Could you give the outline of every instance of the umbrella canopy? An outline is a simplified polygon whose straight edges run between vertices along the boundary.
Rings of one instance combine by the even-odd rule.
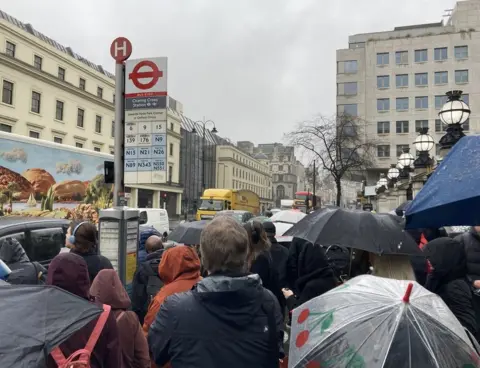
[[[383,254],[394,254],[413,255],[422,253],[415,241],[403,228],[403,221],[400,217],[387,214],[377,214],[367,211],[338,208],[324,208],[306,217],[282,235],[292,236],[325,246],[336,245],[364,250],[372,253]]]
[[[293,227],[293,224],[281,222],[275,222],[276,232],[276,236],[281,236],[291,228]]]
[[[183,244],[192,245],[200,244],[200,235],[204,228],[210,221],[206,220],[202,220],[200,221],[188,222],[181,224],[174,229],[168,236],[168,240]]]
[[[470,368],[478,367],[478,355],[464,329],[440,297],[431,293],[415,282],[395,280],[366,275],[356,277],[344,284],[302,305],[293,311],[289,363],[289,367],[296,368],[344,367],[361,368]]]
[[[435,170],[424,186],[414,199],[406,211],[406,228],[438,228],[443,226],[466,225],[480,225],[480,213],[478,209],[480,205],[480,160],[480,136],[468,136],[460,139],[445,158]]]
[[[281,211],[273,215],[270,219],[273,222],[280,222],[292,224],[296,224],[306,216],[306,214],[298,210],[284,210],[286,211]]]
[[[272,221],[271,220],[269,217],[265,216],[256,216],[258,217],[254,217],[249,220],[249,222],[257,221],[261,223],[268,221]]]
[[[36,367],[43,366],[44,357],[50,353],[52,349],[67,339],[75,332],[100,315],[102,309],[86,300],[62,290],[54,286],[38,285],[34,286],[2,284],[0,286],[0,342],[0,367]]]
[[[406,211],[410,205],[412,201],[410,200],[408,200],[404,202],[395,209],[395,211],[399,212],[402,211]]]

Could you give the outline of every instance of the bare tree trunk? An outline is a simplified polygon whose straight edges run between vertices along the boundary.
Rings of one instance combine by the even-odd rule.
[[[341,185],[341,181],[337,180],[339,181],[335,181],[337,191],[336,200],[336,206],[340,207],[342,192]]]

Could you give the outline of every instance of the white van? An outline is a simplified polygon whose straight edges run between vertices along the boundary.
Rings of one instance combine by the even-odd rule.
[[[153,227],[163,235],[166,236],[169,234],[170,230],[169,217],[167,212],[165,209],[155,208],[136,208],[139,212],[139,224]]]

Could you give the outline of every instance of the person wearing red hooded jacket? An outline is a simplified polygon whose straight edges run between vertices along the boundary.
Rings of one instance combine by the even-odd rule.
[[[55,286],[78,296],[84,299],[91,300],[89,289],[90,289],[90,279],[87,264],[81,256],[71,253],[61,253],[54,258],[50,264],[48,271],[47,284]],[[117,325],[114,314],[110,313],[106,323],[96,344],[91,355],[90,363],[92,368],[117,368],[122,367],[122,358]],[[66,358],[78,350],[84,349],[98,319],[94,319],[58,346]],[[58,366],[52,357],[48,355],[46,368],[57,368]]]

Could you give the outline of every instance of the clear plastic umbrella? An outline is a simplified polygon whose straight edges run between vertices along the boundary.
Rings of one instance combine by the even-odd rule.
[[[292,224],[296,224],[298,222],[306,216],[306,214],[300,211],[296,210],[284,210],[286,211],[281,211],[273,215],[270,219],[273,222],[280,222]]]
[[[478,354],[467,334],[453,314],[439,297],[431,293],[415,282],[394,280],[367,275],[359,276],[336,288],[302,305],[293,312],[289,361],[289,368],[384,368],[469,368],[480,367]]]

